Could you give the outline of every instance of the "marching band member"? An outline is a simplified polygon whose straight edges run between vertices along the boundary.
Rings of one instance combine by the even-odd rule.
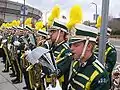
[[[106,41],[107,39],[106,43],[106,47],[104,59],[105,64],[104,65],[109,75],[110,81],[110,89],[112,85],[111,79],[112,80],[111,78],[112,76],[112,72],[117,60],[117,52],[114,46],[115,45],[112,45],[108,39],[109,39],[112,29],[108,28],[107,29],[107,36]],[[100,35],[99,37],[100,33],[100,29],[102,20],[101,22],[101,16],[99,16],[97,20],[97,22],[96,27],[97,27],[99,31],[98,37],[97,41],[98,39],[97,43],[99,44],[99,39]],[[94,52],[98,57],[99,52],[98,54],[99,47],[98,45],[95,49],[95,52]]]
[[[58,19],[59,15],[59,10],[60,10],[58,6],[55,6],[53,9],[51,16],[50,15],[49,20],[52,20],[52,23],[51,21],[49,22],[48,23],[49,27],[48,25],[48,30],[50,37],[51,44],[51,48],[50,49],[53,54],[55,58],[57,67],[59,72],[57,76],[57,79],[58,77],[60,83],[63,90],[66,90],[67,89],[66,85],[67,86],[68,77],[70,64],[71,64],[71,54],[72,56],[70,49],[70,48],[67,41],[68,39],[68,37],[67,37],[69,33],[68,28],[66,26],[66,22],[62,20]],[[47,78],[47,82],[48,84],[51,83],[52,80],[49,78]]]

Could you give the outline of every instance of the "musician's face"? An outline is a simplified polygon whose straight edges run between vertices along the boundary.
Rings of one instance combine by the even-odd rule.
[[[20,31],[20,35],[23,35],[23,31],[21,29]]]
[[[79,42],[71,44],[71,48],[74,60],[75,59],[79,59],[82,53],[84,47],[84,43],[82,42]]]
[[[58,35],[58,30],[51,30],[49,33],[51,41],[54,42],[55,42]]]
[[[38,36],[36,37],[37,43],[42,40],[42,36]]]

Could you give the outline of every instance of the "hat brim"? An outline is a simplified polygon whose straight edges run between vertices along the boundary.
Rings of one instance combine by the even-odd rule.
[[[30,26],[25,26],[25,28],[23,29],[30,31],[32,31],[33,33],[34,29],[29,27]]]
[[[96,38],[85,36],[77,36],[79,37],[75,36],[73,38],[72,36],[69,40],[69,42],[70,44],[80,42],[84,41],[88,39],[90,40],[88,41],[95,42],[96,42]]]
[[[48,28],[49,33],[51,31],[60,30],[66,32],[64,33],[69,33],[67,30],[56,26],[52,26],[51,28]]]
[[[73,39],[69,39],[69,44],[72,44],[84,41],[84,40],[79,39],[77,40]]]
[[[39,30],[37,33],[38,36],[42,36],[47,37],[48,33],[43,31]]]
[[[50,31],[54,31],[58,29],[55,28],[48,28],[49,33]]]

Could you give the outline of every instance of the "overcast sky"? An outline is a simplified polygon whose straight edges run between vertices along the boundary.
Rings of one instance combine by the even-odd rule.
[[[65,15],[69,14],[69,10],[74,4],[78,4],[82,7],[83,11],[83,17],[84,15],[83,19],[86,20],[93,20],[93,15],[95,12],[95,5],[91,4],[93,2],[97,4],[98,8],[98,14],[101,15],[102,0],[26,0],[26,4],[34,7],[38,9],[39,9],[44,12],[49,11],[57,4],[60,6],[62,14],[66,14]],[[109,13],[110,16],[119,17],[120,17],[120,0],[110,0]],[[24,0],[12,0],[10,1],[14,1],[18,2],[23,3]]]

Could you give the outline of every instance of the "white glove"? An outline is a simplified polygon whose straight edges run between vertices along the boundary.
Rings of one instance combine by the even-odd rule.
[[[4,38],[2,37],[4,36],[0,35],[0,39]]]
[[[52,87],[51,83],[46,89],[47,90],[62,90],[61,86],[60,85],[58,80],[56,80],[56,87]]]
[[[11,44],[8,44],[8,49],[11,50]]]
[[[12,43],[16,46],[19,46],[20,44],[20,42],[19,41],[15,41]]]
[[[20,50],[17,50],[17,54],[21,53],[20,52]]]
[[[3,44],[7,42],[7,39],[3,39],[2,41],[2,45]]]
[[[25,55],[29,55],[27,54],[31,53],[31,50],[27,50],[26,52],[25,50]]]

